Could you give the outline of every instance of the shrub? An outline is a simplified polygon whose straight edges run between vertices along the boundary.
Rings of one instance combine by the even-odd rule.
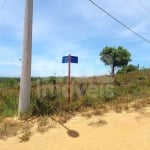
[[[96,100],[92,98],[91,98],[88,96],[84,96],[83,102],[83,106],[87,107],[91,107],[95,105],[93,104],[96,103]]]
[[[103,102],[107,102],[113,99],[114,97],[114,89],[110,88],[106,88],[108,89],[104,89],[102,92],[101,98]]]
[[[8,116],[12,116],[16,114],[17,113],[18,103],[18,98],[16,96],[8,95],[3,95],[1,100],[0,98],[0,116],[6,116],[4,117]]]
[[[37,97],[34,95],[32,95],[31,102],[30,111],[31,115],[43,115],[54,114],[52,113],[57,112],[60,107],[60,102],[58,100],[56,95],[51,95],[53,94],[49,95],[48,95],[44,97]]]
[[[134,71],[138,71],[139,70],[138,67],[139,66],[131,65],[132,64],[128,65],[124,67],[123,67],[116,72],[119,73],[128,73]]]

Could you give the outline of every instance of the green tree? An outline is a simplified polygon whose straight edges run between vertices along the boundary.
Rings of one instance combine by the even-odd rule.
[[[131,64],[129,65],[128,65],[124,67],[123,67],[116,72],[118,73],[126,73],[134,71],[138,71],[139,70],[138,66],[136,66]]]
[[[118,48],[112,47],[108,47],[106,46],[100,53],[100,60],[102,60],[105,64],[106,65],[110,66],[111,68],[111,74],[114,75],[115,71],[115,69],[127,66],[129,61],[131,61],[131,55],[128,50],[120,46]]]

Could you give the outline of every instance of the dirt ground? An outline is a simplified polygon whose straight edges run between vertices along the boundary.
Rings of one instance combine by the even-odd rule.
[[[97,116],[92,116],[86,117],[80,114],[78,114],[66,123],[64,125],[58,124],[55,128],[51,128],[47,131],[43,133],[40,133],[34,130],[32,134],[29,141],[25,142],[19,142],[18,136],[12,137],[5,140],[0,140],[0,150],[150,150],[150,107],[147,107],[139,111],[116,113],[112,111],[103,115]]]

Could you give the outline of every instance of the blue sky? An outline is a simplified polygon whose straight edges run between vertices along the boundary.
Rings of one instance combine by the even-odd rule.
[[[127,49],[128,49],[131,54],[132,64],[136,65],[138,64],[142,67],[150,67],[150,44],[139,38],[106,15],[87,0],[34,0],[33,34],[32,55],[32,76],[51,76],[55,74],[58,76],[63,76],[67,75],[67,64],[61,64],[62,57],[70,54],[79,57],[79,64],[71,64],[71,76],[92,76],[105,74],[109,74],[109,67],[105,66],[99,59],[99,52],[106,46],[111,46],[115,47],[122,46]],[[10,76],[8,77],[20,76],[21,72],[21,62],[19,60],[22,56],[24,13],[24,8],[25,0],[8,0],[4,4],[4,0],[0,0],[0,76]],[[128,26],[133,30],[147,39],[150,40],[150,1],[146,0],[112,0],[114,1],[106,0],[93,0],[99,5],[106,10],[112,15]]]

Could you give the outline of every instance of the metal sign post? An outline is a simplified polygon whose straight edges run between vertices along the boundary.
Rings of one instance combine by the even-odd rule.
[[[70,73],[71,59],[71,55],[69,53],[68,58],[68,103],[70,103],[70,83],[71,85]]]
[[[62,61],[62,63],[68,63],[68,103],[70,103],[70,96],[71,90],[70,89],[71,81],[70,77],[71,67],[71,63],[78,63],[78,57],[74,56],[71,56],[70,54],[67,56],[63,56]]]

